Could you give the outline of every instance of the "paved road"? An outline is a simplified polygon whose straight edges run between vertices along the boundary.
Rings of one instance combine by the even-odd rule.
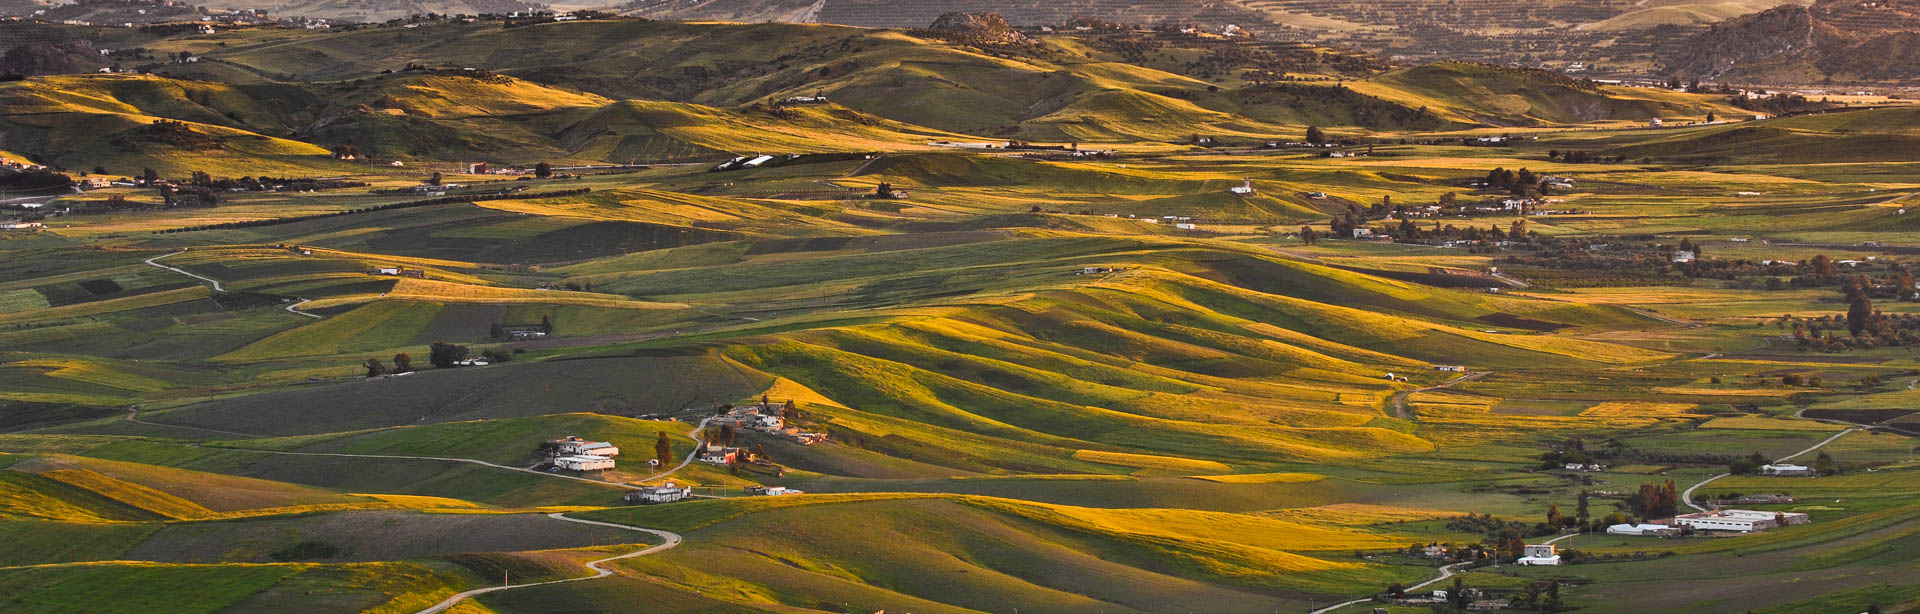
[[[214,291],[221,292],[226,291],[220,282],[216,280],[189,272],[178,268],[160,264],[156,261],[185,252],[182,250],[148,259],[144,261],[148,265],[175,272],[188,277],[209,283]]]
[[[1405,420],[1416,420],[1408,409],[1407,400],[1411,394],[1445,389],[1450,388],[1459,384],[1477,380],[1494,373],[1489,371],[1469,373],[1435,386],[1400,392],[1391,397],[1392,404],[1398,417]]]
[[[1468,563],[1456,563],[1441,567],[1437,576],[1424,582],[1406,588],[1405,590],[1411,592],[1445,580],[1456,574],[1458,569]],[[1314,610],[1308,614],[1322,614],[1357,604],[1368,602],[1372,600],[1371,596],[1365,598],[1357,599]]]
[[[585,563],[585,567],[594,572],[592,575],[559,580],[479,588],[458,593],[431,607],[421,610],[416,614],[437,614],[445,611],[470,597],[499,591],[603,578],[616,573],[602,565],[617,560],[649,555],[677,547],[682,543],[682,535],[668,531],[566,517],[561,513],[551,513],[549,517],[564,521],[630,530],[652,534],[662,539],[663,543],[625,554],[599,559]]]

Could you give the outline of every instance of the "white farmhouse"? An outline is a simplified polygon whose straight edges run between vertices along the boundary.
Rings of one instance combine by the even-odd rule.
[[[1561,565],[1561,557],[1555,553],[1555,545],[1549,544],[1534,545],[1524,545],[1523,556],[1516,560],[1516,564],[1529,566],[1538,565]]]
[[[552,461],[553,466],[558,469],[576,471],[588,471],[612,469],[615,465],[615,460],[603,456],[577,455],[556,457]]]

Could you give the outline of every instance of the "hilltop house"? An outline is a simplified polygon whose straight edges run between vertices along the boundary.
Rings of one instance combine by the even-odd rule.
[[[1561,565],[1561,557],[1556,554],[1555,546],[1551,544],[1542,544],[1536,545],[1530,544],[1524,546],[1523,555],[1516,560],[1516,564],[1529,566],[1538,565]]]
[[[618,455],[620,449],[609,442],[591,441],[575,436],[569,436],[565,438],[549,441],[558,456],[584,455],[593,456],[613,457]]]
[[[1243,180],[1243,185],[1236,187],[1230,189],[1231,193],[1241,195],[1250,195],[1255,194],[1255,189],[1252,187],[1250,178],[1248,178]]]

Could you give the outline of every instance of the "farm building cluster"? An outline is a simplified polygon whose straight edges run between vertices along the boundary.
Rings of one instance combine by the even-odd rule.
[[[799,427],[787,424],[787,418],[796,410],[792,400],[778,405],[763,398],[761,404],[730,408],[710,420],[709,424],[716,427],[727,427],[737,430],[750,430],[784,438],[802,445],[812,445],[825,439],[825,433],[800,431]]]
[[[589,471],[613,469],[615,465],[613,458],[619,454],[619,448],[608,442],[592,441],[576,436],[568,436],[558,439],[549,441],[545,447],[549,455],[549,463],[554,470]]]

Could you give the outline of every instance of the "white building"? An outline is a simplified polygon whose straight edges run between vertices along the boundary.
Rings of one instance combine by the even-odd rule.
[[[1781,463],[1774,463],[1761,466],[1760,471],[1763,475],[1778,476],[1808,476],[1813,475],[1814,471],[1809,467],[1795,464]]]
[[[1233,194],[1244,195],[1251,195],[1255,193],[1255,191],[1251,184],[1250,178],[1244,180],[1243,185],[1238,187],[1231,188],[1230,190]]]
[[[1804,513],[1739,510],[1717,510],[1677,516],[1672,519],[1673,526],[1688,527],[1705,531],[1757,532],[1788,525],[1805,524],[1810,522],[1810,517]]]
[[[1696,253],[1691,251],[1677,251],[1672,258],[1672,262],[1677,263],[1684,263],[1693,262],[1696,258]]]
[[[615,465],[615,460],[602,456],[576,455],[578,456],[564,456],[553,458],[552,463],[555,468],[574,471],[588,471],[612,469]]]
[[[1650,524],[1617,524],[1608,527],[1606,533],[1614,535],[1643,536],[1669,536],[1678,534],[1679,530],[1673,526]]]
[[[1560,565],[1561,557],[1555,553],[1555,545],[1549,544],[1530,545],[1524,545],[1523,556],[1516,560],[1516,564],[1523,565]]]
[[[570,436],[553,442],[556,452],[563,456],[594,456],[613,457],[618,455],[620,449],[609,442],[591,441],[575,436]]]
[[[651,505],[676,502],[691,496],[691,488],[678,485],[670,481],[660,486],[650,486],[629,492],[624,495],[624,499],[629,502]]]

